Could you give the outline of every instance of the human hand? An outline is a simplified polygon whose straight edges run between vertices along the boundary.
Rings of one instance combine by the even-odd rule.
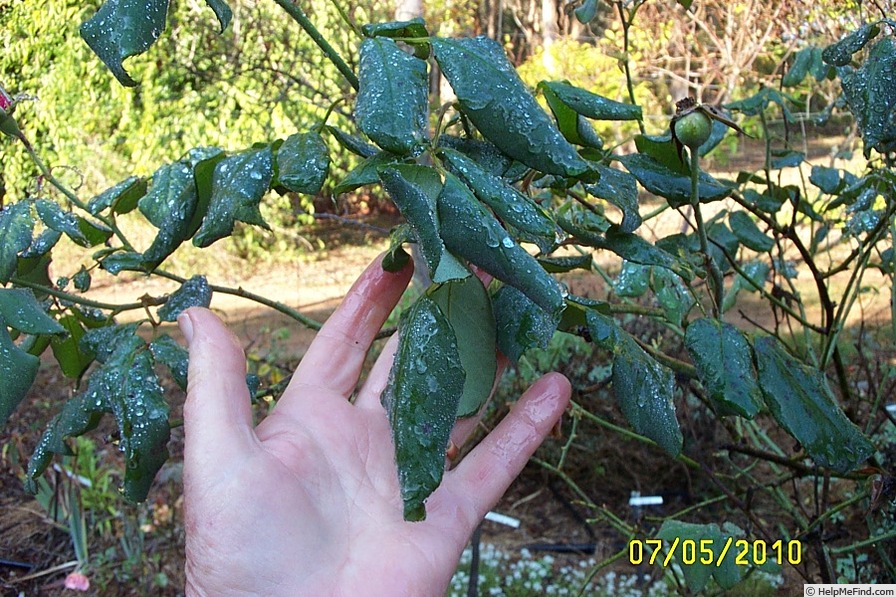
[[[272,413],[255,427],[245,380],[246,359],[236,339],[215,315],[206,309],[190,308],[178,321],[189,345],[189,389],[184,411],[185,445],[186,571],[188,595],[247,595],[412,597],[443,596],[465,544],[487,511],[497,502],[560,417],[569,400],[570,383],[560,374],[548,374],[535,383],[521,398],[504,420],[453,469],[445,473],[441,486],[428,498],[425,522],[404,521],[390,427],[380,399],[392,363],[397,337],[390,339],[352,403],[348,400],[354,394],[368,349],[410,280],[411,265],[397,273],[384,272],[378,258],[361,276],[315,338]],[[460,420],[451,439],[460,446],[473,429],[476,419]]]

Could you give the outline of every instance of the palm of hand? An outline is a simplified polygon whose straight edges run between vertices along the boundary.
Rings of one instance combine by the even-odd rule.
[[[357,382],[367,349],[407,282],[409,271],[388,275],[375,263],[366,271],[311,346],[274,412],[254,429],[244,379],[246,361],[234,339],[211,312],[192,309],[183,325],[190,340],[190,388],[185,409],[185,495],[187,511],[187,593],[201,595],[256,594],[260,595],[433,596],[443,594],[461,552],[476,524],[504,491],[562,412],[569,394],[568,382],[560,376],[547,376],[530,389],[511,414],[454,470],[447,472],[443,483],[427,503],[428,520],[416,523],[404,522],[389,424],[379,400],[391,363],[395,341],[390,341],[353,402],[347,401]],[[476,422],[472,420],[459,423],[453,436],[457,444],[464,440]]]

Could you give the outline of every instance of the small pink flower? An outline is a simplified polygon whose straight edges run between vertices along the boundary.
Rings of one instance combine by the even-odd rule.
[[[72,572],[66,576],[64,583],[65,589],[69,589],[84,592],[89,590],[90,586],[89,578],[85,575],[79,572]]]
[[[14,103],[12,98],[4,88],[0,84],[0,109],[8,112]]]

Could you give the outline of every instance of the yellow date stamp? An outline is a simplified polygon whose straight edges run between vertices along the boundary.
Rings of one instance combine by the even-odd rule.
[[[729,537],[723,541],[712,539],[675,538],[670,541],[661,539],[634,539],[629,542],[629,563],[633,565],[647,564],[668,567],[676,557],[679,563],[690,566],[697,564],[719,567],[730,557],[736,566],[761,566],[769,563],[797,565],[801,563],[802,553],[802,543],[797,540],[784,541],[780,539],[770,543],[761,539],[748,540]]]

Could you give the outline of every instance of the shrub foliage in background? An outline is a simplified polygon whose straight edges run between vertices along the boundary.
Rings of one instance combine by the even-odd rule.
[[[489,395],[496,367],[494,346],[513,361],[559,334],[581,335],[610,356],[609,382],[628,428],[615,430],[660,449],[698,474],[713,472],[711,458],[690,449],[679,422],[682,409],[706,414],[725,427],[733,444],[793,483],[824,483],[864,491],[856,482],[872,472],[878,488],[893,484],[878,451],[887,435],[868,435],[885,416],[884,395],[860,395],[850,381],[842,343],[846,322],[869,273],[876,269],[892,288],[896,90],[894,21],[878,17],[830,46],[804,48],[794,55],[778,88],[765,87],[720,109],[682,103],[666,134],[648,136],[631,79],[625,101],[605,97],[562,80],[525,85],[499,43],[485,37],[437,37],[422,19],[347,27],[359,36],[357,51],[328,44],[297,4],[276,2],[311,37],[329,62],[320,83],[341,97],[313,118],[296,118],[296,131],[243,148],[181,147],[150,176],[132,175],[92,198],[79,197],[48,168],[31,144],[28,117],[17,123],[13,98],[0,97],[4,154],[17,142],[41,174],[41,185],[10,188],[0,216],[0,416],[4,423],[35,380],[40,355],[49,350],[80,389],[49,422],[27,468],[31,488],[55,455],[68,452],[67,440],[91,431],[106,414],[114,417],[126,463],[123,491],[128,500],[143,500],[167,455],[169,409],[156,372],[162,366],[185,389],[187,353],[165,334],[137,335],[138,328],[173,320],[188,306],[209,304],[218,288],[199,275],[184,280],[165,271],[165,261],[183,242],[206,248],[233,234],[241,224],[266,227],[259,205],[279,194],[317,195],[328,184],[336,195],[372,186],[386,191],[406,221],[395,229],[384,268],[400,268],[415,243],[433,284],[401,317],[397,355],[383,399],[391,421],[406,519],[424,519],[426,498],[440,483],[449,432],[457,417],[478,413]],[[842,91],[837,108],[852,112],[863,140],[864,170],[859,174],[817,164],[799,183],[784,183],[780,173],[805,165],[806,154],[764,129],[764,163],[727,181],[702,170],[700,161],[730,133],[738,114],[764,120],[774,114],[793,124],[800,102],[787,92],[811,79],[838,78]],[[141,93],[173,92],[163,63],[130,73],[122,62],[163,41],[168,1],[107,0],[81,27],[81,35],[123,86],[141,85],[134,96],[115,90],[85,57],[80,58],[102,96],[138,101]],[[83,296],[97,267],[113,274],[132,271],[178,280],[181,288],[167,297],[124,305],[101,304]],[[714,567],[690,567],[684,581],[698,591],[710,578],[726,589],[743,579],[745,568],[723,560],[725,539],[743,532],[732,524],[691,526],[670,518],[659,535],[715,539]],[[728,492],[769,491],[789,509],[794,527],[772,533],[784,540],[814,541],[837,508],[827,501],[813,519],[802,515],[775,484],[750,489],[734,480]],[[723,318],[746,296],[758,297],[774,311],[776,327],[760,332],[743,332]],[[64,235],[90,253],[92,265],[55,282],[47,274],[54,248]],[[601,271],[614,289],[607,301],[574,295],[562,284],[562,274],[577,269]],[[650,241],[639,233],[645,221],[673,208],[682,215],[683,231]],[[159,231],[149,246],[135,246],[117,223],[128,213],[138,214]],[[599,132],[620,121],[637,129],[632,153],[613,152]],[[431,112],[429,77],[436,64],[457,98]],[[649,319],[668,332],[657,343],[626,330],[632,315]],[[222,30],[231,25],[232,11],[222,0],[207,0]],[[114,316],[126,310],[145,309],[146,320],[120,326]],[[799,274],[811,277],[814,297],[802,296],[793,280]],[[619,8],[626,29],[636,22],[638,2]],[[472,264],[496,278],[486,290],[471,273]],[[345,174],[331,167],[350,153],[359,164]],[[616,519],[614,526],[628,540],[645,533]],[[334,117],[342,98],[346,89],[353,119]],[[575,418],[608,423],[575,403]],[[822,580],[832,578],[827,555],[816,562]],[[215,55],[203,54],[196,62],[214,71]],[[894,533],[880,528],[867,545]],[[277,117],[289,121],[290,104],[283,104]],[[832,282],[842,272],[850,272],[846,285]],[[227,120],[226,105],[209,112]],[[812,301],[820,306],[818,316],[806,314]],[[307,323],[300,313],[274,306]],[[683,123],[697,123],[697,137]]]

